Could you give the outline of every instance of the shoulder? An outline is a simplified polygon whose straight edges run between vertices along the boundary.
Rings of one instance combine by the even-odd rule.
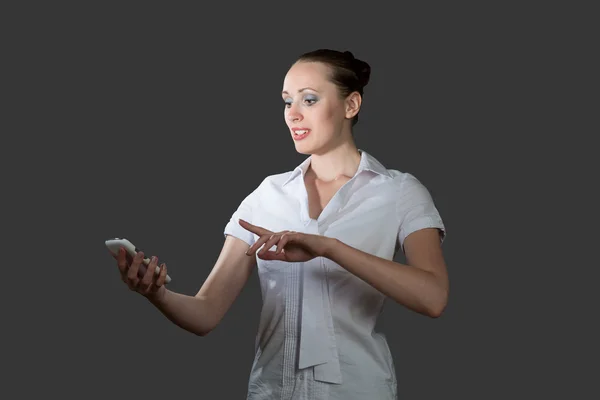
[[[366,169],[371,171],[380,176],[380,179],[376,179],[377,185],[383,181],[388,188],[390,188],[397,193],[399,191],[405,191],[418,186],[424,187],[416,176],[410,172],[393,168],[389,168],[382,164],[379,160],[369,153],[366,153]]]
[[[257,192],[263,194],[267,194],[274,191],[281,191],[283,187],[292,175],[293,171],[286,171],[288,172],[277,173],[265,176],[262,180],[256,189]]]
[[[265,177],[262,184],[264,185],[277,186],[283,186],[284,183],[290,178],[294,171],[288,171],[279,173],[269,175]]]
[[[404,240],[413,232],[427,228],[437,228],[441,234],[440,239],[442,243],[444,241],[446,229],[433,197],[430,191],[423,182],[412,173],[393,170],[388,170],[392,178],[393,192],[395,197],[396,207],[396,214],[400,224],[399,239],[404,250]]]
[[[258,185],[255,188],[252,194],[259,197],[264,195],[268,195],[273,193],[273,191],[281,191],[284,185],[289,179],[294,171],[286,171],[288,172],[277,173],[266,176],[260,180]]]
[[[391,179],[390,183],[395,190],[400,194],[405,194],[408,192],[418,190],[427,190],[425,186],[416,176],[409,172],[396,170],[397,169],[387,169]]]
[[[398,212],[403,213],[415,208],[422,208],[435,207],[433,197],[428,187],[416,176],[412,173],[390,169],[388,171],[391,177],[390,183],[391,188],[397,207]]]

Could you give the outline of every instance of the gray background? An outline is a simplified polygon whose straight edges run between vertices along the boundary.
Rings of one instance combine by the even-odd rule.
[[[197,337],[173,325],[139,295],[128,291],[103,243],[108,237],[127,237],[142,249],[168,263],[172,290],[195,295],[213,266],[224,240],[223,229],[238,204],[265,176],[294,169],[306,156],[296,153],[283,119],[282,81],[287,69],[301,53],[319,48],[349,50],[373,67],[356,131],[357,144],[390,168],[412,173],[428,187],[449,230],[445,248],[452,290],[448,307],[441,319],[428,319],[389,301],[377,327],[387,335],[396,364],[400,398],[411,399],[573,398],[580,398],[595,369],[582,366],[597,353],[597,345],[585,344],[594,334],[589,322],[598,304],[587,273],[599,264],[588,253],[596,247],[597,233],[584,234],[596,217],[591,196],[584,193],[596,177],[591,150],[578,136],[599,133],[585,118],[599,108],[585,96],[599,93],[585,74],[593,70],[597,49],[583,41],[593,35],[584,18],[592,14],[574,5],[567,10],[546,4],[514,7],[448,2],[399,3],[386,10],[374,4],[287,3],[277,6],[243,5],[152,5],[148,2],[133,6],[30,4],[21,9],[2,6],[2,224],[5,283],[3,293],[3,389],[10,399],[56,394],[62,398],[157,398],[243,399],[252,360],[261,299],[256,273],[217,329],[205,338]]]

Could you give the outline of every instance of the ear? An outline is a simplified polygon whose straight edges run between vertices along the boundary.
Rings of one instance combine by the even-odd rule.
[[[349,95],[346,99],[345,103],[346,107],[346,119],[352,119],[359,111],[361,106],[362,98],[359,93],[355,91]]]

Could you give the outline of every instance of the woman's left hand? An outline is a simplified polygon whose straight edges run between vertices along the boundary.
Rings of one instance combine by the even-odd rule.
[[[301,233],[292,231],[284,231],[275,233],[266,229],[251,224],[241,219],[238,223],[245,229],[259,236],[259,238],[248,250],[246,254],[251,255],[264,244],[264,246],[257,254],[258,257],[265,260],[276,260],[290,262],[305,262],[317,257],[324,255],[331,239],[327,237],[319,235]],[[269,250],[273,245],[277,245],[276,251]]]

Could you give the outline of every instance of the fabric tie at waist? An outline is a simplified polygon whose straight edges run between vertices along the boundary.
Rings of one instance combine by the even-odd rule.
[[[299,369],[314,366],[314,376],[315,380],[331,383],[342,383],[342,379],[339,362],[338,348],[336,343],[326,278],[326,273],[323,261],[320,256],[304,264],[303,270],[301,327],[300,332]]]

